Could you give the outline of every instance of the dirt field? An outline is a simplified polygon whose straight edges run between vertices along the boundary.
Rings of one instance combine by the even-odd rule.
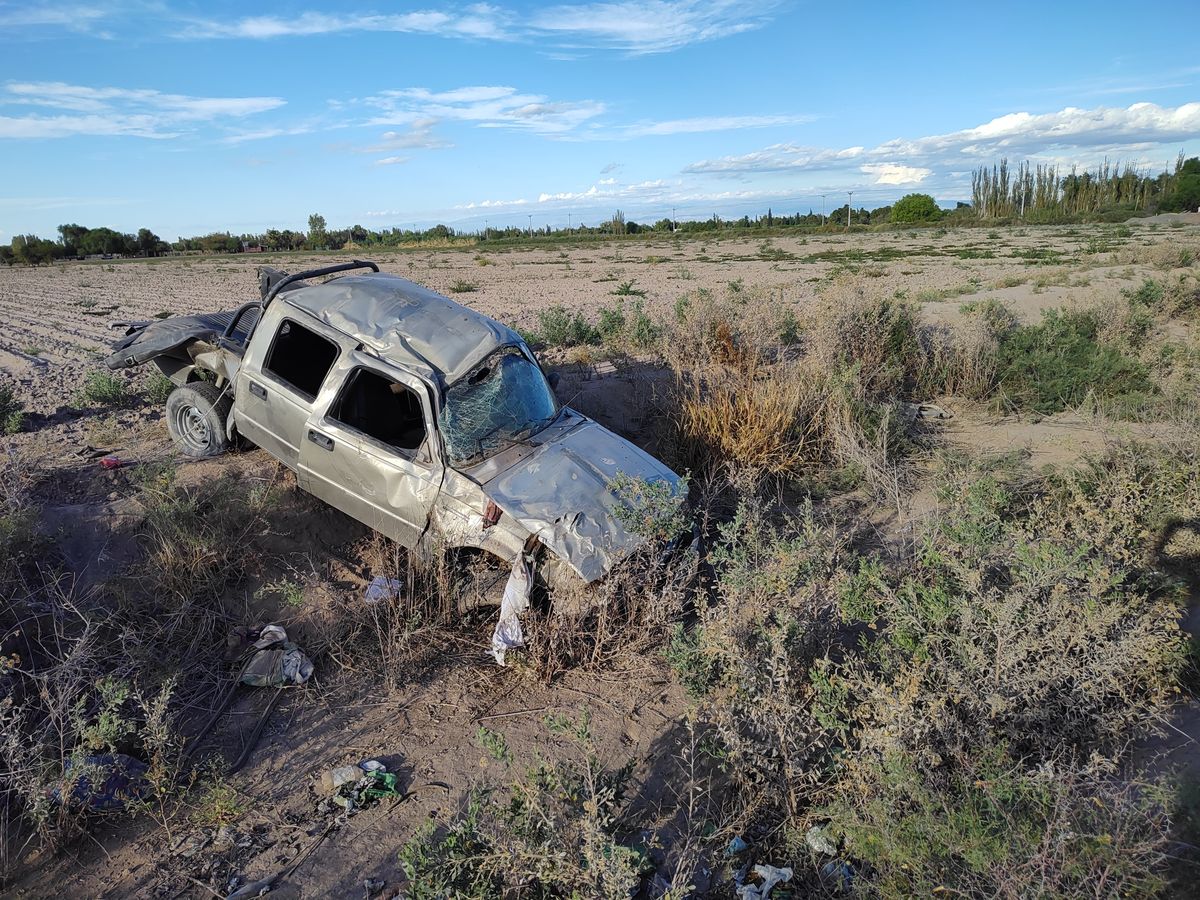
[[[326,768],[368,758],[380,758],[399,772],[409,799],[363,812],[324,837],[313,854],[271,897],[376,897],[363,881],[382,881],[384,897],[402,882],[395,851],[423,824],[459,810],[473,784],[500,780],[538,758],[569,755],[569,741],[546,730],[545,715],[589,710],[598,749],[606,759],[635,761],[634,802],[650,822],[669,824],[689,699],[659,654],[644,655],[613,671],[567,673],[547,686],[526,668],[497,668],[486,654],[491,615],[483,613],[432,653],[408,684],[381,694],[366,673],[325,657],[313,682],[284,696],[246,768],[232,779],[240,812],[230,827],[200,827],[182,815],[167,829],[146,818],[106,822],[56,856],[25,856],[11,897],[199,897],[276,872],[323,834],[327,820],[317,813],[311,779]],[[963,302],[998,298],[1029,323],[1044,309],[1114,300],[1200,242],[1200,225],[1186,221],[1130,225],[909,231],[746,240],[656,239],[523,249],[443,248],[361,255],[525,331],[538,329],[538,314],[556,303],[593,317],[623,282],[642,292],[650,316],[668,320],[680,298],[700,290],[751,292],[761,302],[801,309],[836,277],[862,278],[918,301],[929,321],[957,322]],[[25,432],[0,439],[7,453],[31,460],[40,531],[55,538],[78,591],[141,566],[139,466],[175,459],[159,408],[141,397],[123,408],[91,405],[77,396],[88,374],[102,367],[117,322],[227,309],[258,296],[254,268],[266,264],[293,271],[350,258],[334,254],[133,260],[0,270],[0,371],[28,413]],[[373,573],[367,529],[302,494],[261,450],[178,466],[181,484],[200,484],[228,476],[281,486],[281,500],[260,540],[265,549],[231,593],[245,611],[245,624],[279,620],[305,640],[318,621],[362,619],[362,592]],[[980,405],[940,398],[952,418],[936,424],[936,440],[970,452],[1028,449],[1033,466],[1068,463],[1103,446],[1114,426],[1076,411],[1043,416],[1002,416]],[[546,356],[567,374],[559,395],[653,451],[652,411],[638,399],[644,372],[588,354],[554,351]],[[210,748],[233,758],[266,702],[266,694],[243,689]],[[906,528],[931,502],[928,484],[914,492],[906,509],[868,512],[884,530]],[[1199,717],[1193,708],[1181,714],[1174,746],[1194,762]],[[480,727],[503,734],[514,762],[500,762],[479,743]],[[302,587],[304,607],[284,602],[269,587],[290,579]],[[119,373],[135,397],[150,373]],[[96,463],[108,453],[134,465],[108,472]],[[1124,432],[1152,438],[1157,425],[1125,424]]]

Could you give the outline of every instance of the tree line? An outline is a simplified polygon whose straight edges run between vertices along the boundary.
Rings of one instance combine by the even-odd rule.
[[[91,228],[75,224],[59,225],[57,241],[30,234],[16,235],[8,245],[0,244],[0,263],[39,265],[62,259],[127,256],[153,257],[170,253],[233,253],[258,251],[347,250],[394,247],[464,238],[481,241],[516,241],[533,237],[593,236],[597,237],[661,233],[701,234],[785,228],[813,229],[945,221],[967,224],[972,220],[1021,219],[1034,222],[1049,222],[1088,218],[1200,209],[1200,157],[1184,158],[1181,152],[1173,170],[1152,176],[1129,166],[1102,164],[1092,171],[1062,173],[1056,166],[1019,162],[1014,170],[1004,158],[991,167],[984,166],[972,172],[972,203],[957,203],[953,210],[941,210],[930,194],[908,194],[894,204],[869,209],[845,204],[830,211],[778,214],[769,208],[764,215],[683,220],[668,218],[642,223],[627,219],[622,211],[595,225],[578,224],[568,228],[503,226],[462,233],[442,223],[426,229],[371,229],[358,225],[331,230],[321,214],[309,215],[308,232],[286,229],[235,235],[227,230],[166,242],[146,227],[129,234],[105,227]]]
[[[1093,171],[1078,172],[1074,166],[1065,174],[1056,166],[1019,162],[1014,171],[1005,158],[991,167],[984,166],[972,172],[972,207],[977,217],[985,219],[1016,218],[1038,221],[1050,221],[1109,213],[1173,212],[1195,210],[1200,204],[1200,158],[1185,159],[1181,152],[1173,169],[1154,176],[1130,166],[1112,165],[1106,160]]]

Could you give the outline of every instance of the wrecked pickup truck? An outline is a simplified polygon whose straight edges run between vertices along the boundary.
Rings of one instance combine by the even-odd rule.
[[[619,505],[628,504],[611,487],[618,474],[680,489],[680,477],[647,453],[556,399],[551,382],[520,335],[500,323],[408,280],[381,272],[374,262],[354,262],[293,274],[260,268],[260,298],[230,311],[131,324],[107,361],[112,370],[154,362],[176,385],[166,400],[167,428],[182,453],[194,457],[210,457],[228,450],[240,438],[267,451],[295,472],[300,487],[406,547],[479,548],[508,563],[542,544],[540,574],[549,586],[600,580],[642,540],[624,527]],[[370,270],[313,283],[308,280],[352,270]]]

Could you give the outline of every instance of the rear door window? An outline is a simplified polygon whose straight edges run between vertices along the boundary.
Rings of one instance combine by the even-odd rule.
[[[289,319],[285,319],[281,324],[272,344],[263,367],[265,371],[310,399],[314,399],[338,355],[338,347],[334,342]]]

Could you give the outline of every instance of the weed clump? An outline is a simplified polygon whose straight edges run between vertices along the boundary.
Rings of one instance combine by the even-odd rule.
[[[86,376],[78,392],[79,401],[81,405],[91,405],[109,407],[117,407],[126,405],[129,400],[126,382],[117,376],[105,372],[93,371]]]
[[[399,851],[399,862],[407,880],[404,896],[419,900],[452,896],[482,900],[516,891],[541,896],[573,896],[623,900],[637,892],[646,860],[642,851],[620,840],[620,835],[632,831],[625,819],[633,764],[609,767],[597,755],[586,714],[577,720],[548,716],[546,727],[570,737],[576,758],[554,764],[541,762],[503,788],[480,786],[471,791],[464,810],[444,827],[430,822]],[[481,742],[496,761],[511,762],[501,736],[482,728]]]
[[[18,433],[25,428],[25,415],[23,405],[17,397],[12,386],[7,384],[0,384],[0,433],[11,435]]]
[[[1095,312],[1046,310],[1040,324],[1016,329],[999,347],[997,363],[999,387],[1011,405],[1044,413],[1051,413],[1077,406],[1091,393],[1099,398],[1112,398],[1124,394],[1153,392],[1154,388],[1146,368],[1139,362],[1122,354],[1118,348],[1099,342],[1101,323]]]
[[[568,347],[599,343],[600,335],[596,328],[592,325],[578,312],[570,313],[562,305],[554,305],[538,314],[538,335],[541,342],[550,347]]]

